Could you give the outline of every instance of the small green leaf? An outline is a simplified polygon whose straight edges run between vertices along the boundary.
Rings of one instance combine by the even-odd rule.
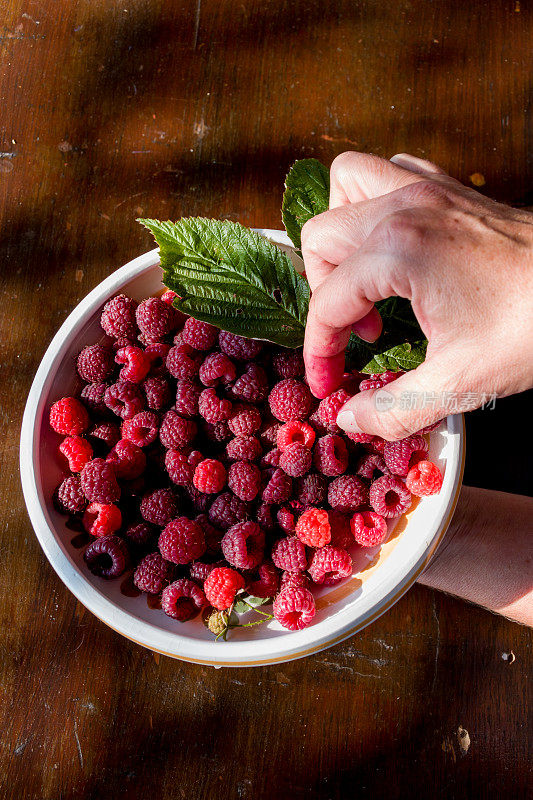
[[[283,197],[282,212],[282,219],[287,232],[297,249],[301,249],[301,230],[304,224],[312,217],[327,210],[329,206],[330,177],[328,169],[316,159],[311,158],[296,161],[291,168],[285,180],[286,189]]]
[[[235,612],[239,615],[245,614],[250,611],[250,607],[243,598],[235,602],[233,607]]]
[[[272,599],[267,597],[265,598],[251,596],[247,596],[246,601],[250,606],[254,607],[254,608],[268,603],[272,601]]]
[[[413,343],[405,342],[381,353],[376,354],[369,363],[362,368],[362,373],[379,374],[388,370],[395,372],[412,370],[419,366],[425,359],[427,346],[427,340],[423,340]]]

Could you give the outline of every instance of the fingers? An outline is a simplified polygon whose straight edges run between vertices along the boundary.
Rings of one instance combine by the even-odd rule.
[[[430,161],[413,156],[402,152],[391,157],[390,161],[399,166],[418,174],[427,175],[448,175],[445,171],[437,165]]]
[[[406,169],[388,160],[369,154],[354,152],[346,152],[336,157],[331,166],[330,209],[352,203],[356,203],[385,195],[395,190],[423,179],[427,179],[427,174],[423,177],[410,169]]]

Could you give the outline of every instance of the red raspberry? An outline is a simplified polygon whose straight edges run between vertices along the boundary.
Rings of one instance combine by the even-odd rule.
[[[323,436],[329,433],[328,429],[324,426],[321,420],[317,407],[309,416],[308,421],[312,426],[314,430],[316,435]]]
[[[374,441],[375,437],[371,435],[363,433],[344,433],[348,438],[355,443],[368,444]]]
[[[90,383],[94,382],[99,383],[104,381],[112,374],[114,369],[113,354],[110,349],[99,344],[86,346],[79,354],[77,360],[77,367],[78,373],[82,379]]]
[[[305,544],[312,547],[322,547],[331,541],[331,527],[329,522],[328,513],[326,510],[315,508],[308,508],[301,515],[296,525],[296,536]]]
[[[187,456],[176,449],[170,449],[166,451],[165,460],[165,467],[172,482],[180,486],[186,487],[191,485],[193,480],[194,470],[193,466],[190,464]]]
[[[147,375],[151,366],[151,359],[141,348],[130,345],[117,351],[115,358],[116,363],[125,365],[120,371],[119,376],[121,380],[129,381],[133,383],[140,383]]]
[[[100,323],[105,333],[114,338],[120,338],[135,339],[137,334],[137,327],[135,315],[137,303],[132,299],[122,294],[116,296],[108,301],[105,305],[102,313]]]
[[[428,451],[428,442],[421,436],[415,434],[399,441],[391,442],[386,442],[383,453],[384,459],[387,466],[393,474],[405,477],[409,471],[410,468],[425,457]]]
[[[268,394],[268,379],[265,371],[261,366],[254,364],[249,364],[246,370],[234,383],[232,389],[233,396],[241,400],[253,403],[260,403],[264,401]]]
[[[185,322],[181,334],[181,341],[197,350],[206,351],[212,349],[217,341],[218,333],[218,329],[214,326],[208,323],[189,317]]]
[[[200,584],[203,584],[211,571],[217,567],[224,565],[224,562],[211,563],[207,563],[200,561],[196,561],[190,564],[189,571],[190,578]]]
[[[161,606],[164,612],[170,617],[176,619],[181,622],[187,621],[195,617],[203,607],[207,605],[207,601],[204,592],[196,583],[186,578],[180,578],[165,588],[162,593],[161,598]]]
[[[318,408],[318,414],[324,426],[332,433],[339,433],[339,428],[336,422],[338,413],[345,404],[351,397],[349,393],[344,389],[340,388],[321,401]]]
[[[352,475],[341,475],[333,480],[329,485],[328,490],[328,501],[331,507],[343,513],[353,513],[368,500],[368,489],[361,479]]]
[[[138,522],[129,525],[124,531],[123,536],[133,548],[146,548],[154,540],[155,528],[149,524],[144,522]]]
[[[262,451],[260,443],[258,439],[252,436],[239,436],[229,441],[226,447],[226,454],[229,460],[243,460],[254,461],[260,456]]]
[[[292,491],[292,480],[282,469],[278,468],[274,470],[263,491],[262,496],[263,502],[270,504],[282,504],[286,502],[290,499]]]
[[[277,513],[277,521],[279,525],[284,532],[288,534],[294,534],[295,530],[295,518],[293,512],[289,508],[285,507],[281,507]]]
[[[251,596],[263,598],[271,598],[277,593],[279,586],[279,574],[276,568],[271,563],[264,563],[258,567],[258,578],[248,585],[248,591]]]
[[[308,448],[312,448],[315,440],[315,432],[309,423],[293,421],[284,424],[280,426],[277,432],[277,445],[282,451],[291,445],[296,443],[304,445]]]
[[[140,504],[140,512],[143,519],[148,522],[163,528],[178,514],[178,503],[176,497],[171,489],[157,489],[144,495]]]
[[[371,547],[380,545],[385,541],[388,531],[387,523],[383,516],[375,512],[369,511],[357,513],[352,517],[350,524],[353,535],[357,543],[365,547]]]
[[[303,588],[296,588],[288,586],[279,593],[274,602],[273,607],[274,615],[277,621],[284,627],[290,630],[301,630],[310,624],[315,614],[315,602],[311,592]]]
[[[144,351],[150,360],[150,368],[149,375],[151,376],[164,377],[166,372],[166,359],[171,346],[165,343],[153,343],[148,345],[147,345]]]
[[[301,540],[295,536],[290,536],[277,540],[273,545],[271,555],[274,565],[280,569],[292,572],[297,572],[305,570],[307,566],[307,558],[305,546]]]
[[[170,403],[171,397],[171,393],[170,386],[167,380],[162,377],[155,376],[146,378],[142,385],[142,388],[146,397],[146,403],[149,409],[159,411],[166,407]]]
[[[409,470],[406,479],[406,485],[410,492],[418,497],[427,496],[439,493],[442,486],[443,478],[442,474],[436,465],[426,460],[422,460]]]
[[[219,346],[222,351],[231,358],[238,360],[249,361],[255,360],[263,348],[263,344],[261,341],[250,339],[224,331],[219,331]]]
[[[273,419],[270,419],[263,423],[259,435],[262,444],[266,447],[273,447],[277,446],[277,437],[281,424],[277,421]]]
[[[204,532],[198,523],[185,517],[178,517],[169,522],[160,535],[158,545],[160,551],[164,558],[176,564],[186,564],[197,559],[203,555],[206,549]]]
[[[125,570],[129,562],[129,555],[127,546],[123,539],[116,535],[109,535],[97,539],[88,546],[84,553],[84,559],[90,571],[95,575],[105,579],[109,579],[119,577]]]
[[[369,453],[362,456],[359,461],[356,472],[358,476],[366,479],[372,481],[377,477],[388,472],[387,467],[383,458],[379,453]]]
[[[315,445],[314,454],[314,461],[316,469],[323,474],[332,478],[345,472],[348,466],[349,458],[348,451],[345,443],[341,436],[334,434],[329,434],[320,438]]]
[[[296,350],[283,350],[277,351],[272,354],[272,366],[275,373],[281,379],[304,377],[305,373],[305,367],[303,358],[303,354],[301,348]]]
[[[185,419],[172,410],[167,411],[160,426],[159,435],[163,447],[180,449],[186,446],[193,441],[197,433],[197,426],[194,421]]]
[[[295,420],[301,420],[307,417],[311,411],[313,403],[312,397],[309,388],[301,381],[294,379],[284,379],[275,385],[269,395],[268,400],[272,414],[281,421],[287,422]]]
[[[208,422],[213,424],[222,421],[226,421],[230,418],[232,410],[232,405],[231,401],[224,397],[220,396],[215,388],[207,388],[202,391],[199,397],[198,407],[200,415]]]
[[[161,296],[161,300],[171,305],[173,304],[174,299],[179,298],[179,297],[176,292],[173,291],[169,289],[166,289]]]
[[[146,468],[146,457],[143,451],[135,444],[129,440],[122,438],[113,448],[107,456],[106,461],[111,464],[117,477],[128,480],[133,480],[139,477],[143,474]]]
[[[53,404],[50,410],[50,424],[53,430],[57,433],[65,435],[78,435],[83,433],[87,430],[89,423],[89,417],[87,411],[80,401],[72,397],[65,397]]]
[[[102,537],[110,535],[119,529],[122,523],[122,517],[120,509],[116,505],[110,504],[93,503],[92,502],[87,508],[83,516],[83,524],[87,532],[96,537]]]
[[[56,507],[62,513],[78,514],[84,511],[87,501],[82,490],[80,480],[78,476],[69,476],[63,480],[61,484],[56,489],[54,497]]]
[[[69,464],[69,468],[71,472],[79,472],[87,462],[91,460],[93,456],[93,450],[89,442],[85,439],[79,436],[67,436],[59,446],[59,450],[67,460]]]
[[[328,586],[333,585],[352,574],[353,566],[351,557],[347,551],[338,547],[326,546],[315,551],[308,569],[308,571],[314,583]]]
[[[226,421],[222,421],[214,424],[205,422],[202,425],[202,429],[205,436],[210,442],[221,443],[226,441],[231,438],[231,432]]]
[[[225,492],[216,497],[209,509],[209,519],[212,524],[225,531],[237,523],[247,520],[249,516],[249,510],[248,505],[230,492]]]
[[[278,448],[275,448],[264,454],[260,461],[260,465],[262,469],[270,467],[278,467],[280,462],[281,452]]]
[[[213,459],[204,459],[195,468],[193,479],[193,484],[197,490],[207,494],[212,494],[219,493],[223,488],[226,482],[226,470],[221,462]]]
[[[232,409],[231,417],[228,421],[228,425],[232,433],[236,436],[252,436],[261,426],[261,413],[257,408],[251,405],[241,404],[235,404]]]
[[[403,375],[404,373],[400,371],[398,372],[387,371],[379,374],[371,374],[365,379],[360,382],[359,387],[359,391],[365,391],[371,389],[379,389]]]
[[[329,519],[331,527],[331,539],[330,544],[334,547],[339,547],[347,550],[354,544],[354,540],[350,526],[350,518],[335,510],[332,510],[328,512],[329,514]]]
[[[247,461],[238,461],[230,465],[228,472],[228,486],[235,495],[244,501],[253,501],[261,489],[261,472],[257,466]]]
[[[134,572],[133,581],[135,586],[141,591],[154,595],[158,595],[168,584],[173,579],[175,572],[175,566],[164,559],[158,551],[147,554],[141,561]]]
[[[256,513],[256,520],[263,529],[268,532],[272,532],[275,527],[274,522],[272,516],[271,506],[265,503],[261,503],[257,506]]]
[[[197,376],[199,372],[200,365],[202,361],[202,354],[185,344],[179,344],[171,348],[168,353],[166,360],[166,365],[167,369],[172,376],[177,379],[191,379]]]
[[[96,416],[109,416],[109,411],[104,401],[106,391],[109,386],[105,383],[92,383],[84,386],[80,393],[80,397],[84,404],[90,412]]]
[[[104,399],[105,405],[115,414],[123,419],[129,419],[142,410],[144,403],[139,387],[133,383],[119,379],[116,383],[108,387],[105,392]]]
[[[210,523],[208,517],[204,514],[200,514],[196,517],[196,521],[200,526],[204,533],[206,544],[206,554],[213,557],[218,557],[221,553],[221,549],[220,544],[223,537],[223,532]],[[192,573],[190,577],[194,577]]]
[[[104,460],[100,458],[95,458],[87,463],[83,468],[80,475],[81,487],[87,499],[91,502],[107,504],[111,504],[117,501],[120,497],[120,488],[117,482],[113,467]]]
[[[221,543],[222,551],[225,558],[228,563],[240,569],[252,569],[258,566],[263,560],[265,543],[265,534],[258,524],[252,521],[246,521],[235,524],[226,531]]]
[[[369,499],[370,504],[377,513],[386,518],[390,518],[398,516],[404,513],[411,506],[411,494],[401,479],[392,475],[385,475],[373,482],[370,488]]]
[[[200,366],[199,373],[200,380],[205,387],[214,387],[220,384],[229,384],[236,378],[236,368],[232,361],[225,355],[219,352],[215,352],[208,355]]]
[[[131,441],[139,447],[145,447],[153,443],[157,439],[159,430],[159,417],[154,411],[145,411],[137,414],[133,417],[124,421],[122,428],[122,437]]]
[[[95,445],[103,444],[110,448],[112,448],[121,438],[120,427],[114,423],[108,422],[103,422],[93,427],[89,432],[88,435],[93,441]]]
[[[294,478],[301,477],[308,473],[312,465],[313,458],[311,450],[303,444],[295,443],[290,445],[281,453],[280,462],[280,467],[289,475]]]
[[[148,344],[158,342],[162,340],[176,328],[177,324],[177,316],[173,307],[159,298],[155,297],[151,297],[142,301],[139,305],[136,311],[136,320],[144,341]]]
[[[320,506],[324,504],[327,496],[327,483],[324,477],[315,473],[311,473],[297,480],[295,486],[296,489],[295,494],[296,499],[303,507],[312,506]]]
[[[218,567],[211,571],[204,584],[204,591],[207,599],[212,606],[219,610],[224,610],[230,607],[234,601],[236,593],[244,587],[245,583],[244,579],[239,573],[232,569],[225,567]]]
[[[296,571],[283,571],[280,586],[282,592],[287,587],[309,589],[311,584],[309,577],[305,573]]]
[[[380,437],[372,437],[371,443],[367,444],[366,449],[372,452],[383,454],[386,441]]]

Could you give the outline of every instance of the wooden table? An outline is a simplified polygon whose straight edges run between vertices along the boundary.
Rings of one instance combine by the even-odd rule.
[[[19,426],[29,383],[50,338],[77,302],[109,272],[153,245],[134,217],[200,215],[237,219],[248,225],[279,227],[283,176],[295,157],[316,156],[327,162],[346,148],[388,155],[405,150],[437,161],[466,183],[476,181],[491,196],[520,205],[532,205],[531,37],[533,8],[523,0],[452,2],[344,0],[173,0],[5,0],[1,11],[2,117],[0,156],[1,487],[1,798],[56,800],[67,798],[166,798],[272,800],[279,798],[525,798],[531,784],[525,711],[531,658],[531,631],[418,586],[384,617],[350,641],[305,660],[267,668],[216,671],[163,658],[123,639],[84,610],[58,580],[34,537],[22,502],[17,465]],[[527,408],[525,398],[514,398],[470,417],[467,483],[526,492],[528,458],[508,454],[507,431]]]

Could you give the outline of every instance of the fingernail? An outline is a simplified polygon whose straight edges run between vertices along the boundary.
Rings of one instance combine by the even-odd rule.
[[[354,414],[351,410],[347,409],[342,409],[337,416],[337,424],[344,430],[349,433],[362,433],[361,428],[357,425]]]

